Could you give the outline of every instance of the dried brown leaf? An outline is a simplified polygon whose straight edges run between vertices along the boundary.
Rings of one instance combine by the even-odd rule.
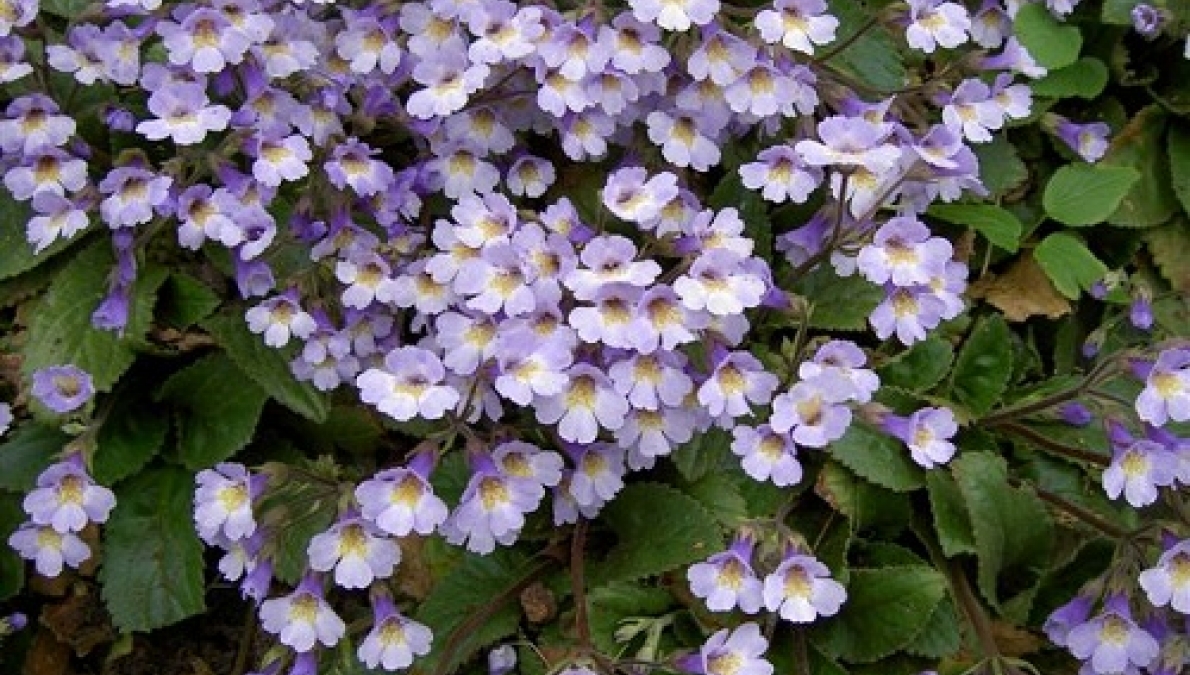
[[[1056,319],[1070,312],[1071,308],[1068,300],[1060,294],[1043,270],[1029,253],[1024,253],[1002,276],[989,275],[982,278],[971,286],[969,293],[972,298],[981,298],[1003,312],[1006,319],[1017,322],[1024,321],[1033,316],[1044,316],[1051,319]]]

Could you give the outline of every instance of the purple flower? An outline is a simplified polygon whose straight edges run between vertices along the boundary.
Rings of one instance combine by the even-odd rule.
[[[86,162],[52,146],[44,146],[24,156],[23,161],[9,169],[4,175],[4,184],[18,202],[28,200],[43,192],[47,192],[59,196],[77,192],[85,187],[88,183]]]
[[[396,27],[392,21],[381,21],[366,11],[357,11],[348,9],[343,12],[345,23],[344,29],[337,34],[334,39],[336,54],[347,63],[350,70],[354,73],[366,75],[378,67],[383,74],[392,74],[400,63],[402,55],[399,47],[392,38],[391,29]]]
[[[154,208],[163,206],[169,198],[169,189],[174,181],[171,177],[158,175],[138,166],[125,166],[112,169],[99,184],[100,191],[107,196],[100,204],[100,213],[104,221],[113,229],[147,223],[153,218]]]
[[[37,0],[6,0],[0,15],[0,37],[7,37],[14,28],[22,28],[32,23],[38,15],[39,4]]]
[[[1141,572],[1138,580],[1148,597],[1150,603],[1156,607],[1169,606],[1183,614],[1190,614],[1190,540],[1174,540],[1161,555],[1154,567]]]
[[[563,459],[557,452],[545,451],[529,443],[521,441],[507,441],[492,449],[492,460],[500,471],[509,476],[527,481],[538,486],[538,498],[544,498],[545,492],[544,488],[556,486],[561,481],[563,466]]]
[[[796,456],[796,446],[788,434],[779,434],[773,431],[771,426],[766,424],[756,428],[740,425],[735,426],[732,431],[734,437],[731,447],[733,453],[742,458],[741,465],[747,475],[758,481],[770,480],[779,487],[795,486],[803,477],[803,469]]]
[[[838,19],[827,13],[828,9],[825,0],[776,0],[773,4],[773,9],[765,9],[757,13],[754,24],[763,40],[770,44],[782,43],[787,48],[810,55],[814,53],[815,47],[828,44],[834,41],[839,23]]]
[[[798,376],[804,381],[814,382],[825,389],[834,392],[839,392],[848,399],[863,403],[868,402],[879,387],[880,381],[876,373],[865,367],[867,359],[865,354],[855,343],[844,340],[832,340],[819,347],[812,359],[802,362],[798,369]]]
[[[948,462],[953,456],[956,449],[951,439],[957,431],[957,425],[953,412],[948,408],[937,408],[927,407],[916,411],[908,418],[895,415],[890,413],[885,416],[882,422],[884,430],[902,441],[909,447],[913,460],[922,467],[928,469]]]
[[[22,79],[33,72],[33,66],[25,61],[25,50],[24,43],[18,36],[0,36],[0,84],[4,84]]]
[[[852,420],[852,414],[850,408],[842,404],[845,399],[843,392],[830,390],[813,381],[803,381],[795,384],[788,392],[777,395],[772,402],[772,414],[770,421],[773,431],[779,434],[790,434],[795,443],[808,447],[821,448],[842,437]]]
[[[776,612],[783,618],[794,623],[808,623],[820,616],[834,616],[848,597],[843,586],[831,578],[829,569],[814,557],[790,549],[786,554],[780,565],[764,579],[763,595],[766,609]]]
[[[359,485],[355,491],[355,496],[360,505],[364,517],[375,522],[380,529],[394,536],[403,537],[415,532],[423,536],[431,534],[447,517],[448,511],[444,502],[435,495],[428,481],[428,477],[434,461],[431,453],[419,453],[410,462],[408,467],[384,470]]]
[[[878,339],[886,339],[895,333],[898,339],[905,345],[911,345],[918,341],[925,339],[927,330],[932,329],[940,323],[947,309],[944,301],[929,288],[921,286],[905,287],[897,287],[889,285],[886,289],[886,299],[875,308],[868,319]]]
[[[1061,406],[1058,411],[1061,418],[1066,424],[1077,427],[1086,427],[1094,418],[1093,413],[1083,404],[1079,402],[1069,402]]]
[[[1113,461],[1103,473],[1102,480],[1105,491],[1110,498],[1115,499],[1123,493],[1128,503],[1135,507],[1146,506],[1156,501],[1159,487],[1172,485],[1177,473],[1177,457],[1164,446],[1151,440],[1141,439],[1126,443],[1114,443]]]
[[[487,454],[479,453],[472,456],[472,474],[456,508],[439,529],[449,543],[466,546],[467,550],[486,555],[494,550],[496,544],[509,545],[515,542],[525,522],[524,516],[538,507],[540,485],[525,479],[507,475],[499,470]]]
[[[8,538],[8,544],[24,559],[34,561],[37,572],[43,576],[53,578],[61,574],[64,566],[76,568],[91,556],[90,548],[73,532],[59,532],[50,526],[24,523]]]
[[[702,26],[712,22],[720,7],[719,0],[679,0],[675,1],[655,0],[637,0],[630,5],[635,16],[640,22],[654,22],[660,27],[667,30],[686,31],[692,24]]]
[[[15,99],[6,108],[4,118],[0,120],[0,150],[6,154],[26,155],[43,146],[63,147],[75,132],[76,124],[74,118],[61,114],[56,101],[42,94],[29,94]]]
[[[1132,300],[1129,310],[1129,320],[1132,326],[1140,330],[1148,331],[1152,328],[1154,321],[1154,317],[1152,309],[1151,301],[1146,292],[1141,292]]]
[[[420,119],[431,119],[435,117],[445,117],[459,111],[466,105],[469,96],[481,88],[490,71],[488,66],[480,63],[469,64],[464,54],[457,52],[437,53],[434,58],[421,60],[413,69],[413,79],[425,87],[414,92],[407,100],[406,107],[410,115]]]
[[[1043,629],[1051,642],[1058,646],[1067,647],[1070,632],[1074,627],[1084,624],[1089,617],[1094,603],[1094,599],[1085,595],[1079,594],[1066,604],[1053,611],[1045,621]]]
[[[309,652],[319,643],[327,647],[332,647],[343,637],[346,627],[343,621],[333,610],[323,596],[322,584],[315,575],[307,575],[295,591],[287,596],[266,600],[261,604],[259,612],[262,628],[270,633],[278,635],[280,642],[299,652]]]
[[[411,665],[414,657],[429,654],[433,635],[428,627],[401,614],[387,595],[377,593],[373,595],[374,624],[372,629],[360,644],[357,651],[358,658],[369,668],[380,666],[389,671],[404,669]]]
[[[713,315],[720,317],[742,314],[744,310],[758,306],[767,290],[765,280],[752,273],[745,265],[747,258],[727,249],[711,249],[701,254],[693,263],[687,272],[674,281],[673,288],[686,308],[695,311],[704,310]]]
[[[755,162],[741,165],[739,171],[743,184],[750,189],[761,190],[764,199],[778,203],[788,200],[801,204],[805,202],[822,181],[823,173],[819,168],[805,165],[798,153],[790,145],[776,145],[762,151]]]
[[[189,83],[178,83],[161,87],[151,93],[148,102],[149,111],[157,118],[140,122],[136,127],[136,131],[150,140],[162,140],[170,137],[177,145],[193,145],[201,142],[208,133],[226,130],[231,114],[230,110],[224,105],[210,105],[206,93],[201,85]]]
[[[587,517],[592,517],[623,488],[624,462],[624,449],[605,443],[592,443],[594,444],[572,447],[570,454],[576,465],[574,471],[570,474],[566,490],[576,506]]]
[[[309,171],[308,163],[312,158],[312,152],[306,139],[302,136],[295,134],[282,138],[257,137],[252,145],[250,154],[255,155],[256,159],[253,165],[253,176],[262,183],[271,187],[278,187],[285,181],[296,181],[307,175]]]
[[[221,537],[232,542],[252,536],[257,527],[252,510],[252,504],[264,488],[265,477],[253,476],[241,463],[219,463],[215,468],[200,471],[196,477],[197,485],[194,498],[194,519],[199,534],[207,543],[212,544]]]
[[[197,8],[193,5],[182,5],[173,11],[174,21],[163,21],[157,24],[156,31],[162,37],[168,58],[171,64],[192,68],[196,73],[218,73],[228,66],[240,63],[251,45],[251,37],[232,25],[224,14],[213,8]]]
[[[807,139],[799,141],[793,146],[805,163],[812,166],[862,167],[875,174],[884,174],[894,167],[901,157],[901,150],[894,145],[886,142],[893,130],[890,124],[873,122],[861,117],[830,116],[818,124],[819,141]]]
[[[698,654],[681,660],[679,664],[684,670],[701,675],[772,675],[774,668],[763,656],[768,647],[768,641],[762,636],[759,626],[751,621],[742,624],[733,630],[723,629],[712,635],[700,649]]]
[[[585,363],[577,363],[568,371],[569,383],[563,391],[556,395],[538,399],[535,405],[537,421],[546,424],[558,424],[558,433],[565,440],[576,443],[590,443],[596,440],[600,427],[613,431],[620,428],[630,407],[624,396],[617,392],[609,378],[597,368]]]
[[[87,372],[73,365],[45,367],[34,372],[31,393],[39,402],[54,412],[61,414],[71,412],[80,408],[91,399],[95,392],[91,377]]]
[[[325,532],[316,535],[310,540],[307,550],[310,569],[321,572],[327,572],[333,569],[336,584],[347,589],[367,588],[375,580],[388,579],[401,558],[401,550],[395,542],[388,538],[374,525],[357,517],[340,521]]]
[[[626,167],[610,174],[601,193],[603,205],[616,216],[624,220],[636,223],[645,223],[654,219],[659,215],[661,208],[678,194],[676,175],[667,172],[659,174],[646,180],[647,171],[640,167]]]
[[[649,354],[638,354],[610,365],[608,372],[617,390],[626,396],[633,407],[655,410],[662,405],[679,407],[693,390],[693,382],[684,370],[688,359],[679,352],[659,351]]]
[[[265,345],[278,348],[283,347],[289,342],[291,335],[303,339],[310,337],[318,327],[312,316],[300,307],[296,291],[290,290],[284,294],[271,298],[248,310],[245,315],[250,331],[257,334],[264,334]]]
[[[1144,38],[1153,39],[1159,35],[1167,18],[1166,14],[1160,10],[1146,3],[1140,3],[1133,7],[1130,14],[1134,30]]]
[[[738,351],[721,354],[710,377],[697,389],[698,402],[714,417],[737,417],[751,413],[751,404],[760,405],[768,403],[779,382],[776,376],[766,371],[760,361],[747,352]]]
[[[446,374],[445,368],[437,355],[423,348],[411,346],[404,346],[393,350],[384,357],[384,368],[370,368],[356,378],[363,402],[374,405],[381,411],[399,421],[407,421],[421,415],[427,419],[440,419],[459,402],[459,393],[452,387],[441,384]]]
[[[653,111],[646,118],[649,139],[661,148],[663,157],[670,163],[679,167],[690,167],[696,171],[705,172],[720,162],[721,154],[716,141],[721,125],[709,126],[709,120],[704,116],[686,112]]]
[[[1093,672],[1102,675],[1133,672],[1136,667],[1146,667],[1156,659],[1159,651],[1159,643],[1133,621],[1126,596],[1115,594],[1106,600],[1103,612],[1094,618],[1070,630],[1067,641],[1067,646],[1073,655],[1080,659],[1088,659]]]
[[[937,46],[949,48],[957,47],[968,40],[967,32],[972,25],[966,8],[959,4],[937,0],[909,0],[910,22],[906,30],[906,38],[909,46],[926,53],[932,53]]]
[[[1059,117],[1054,130],[1060,139],[1086,162],[1096,162],[1106,153],[1108,146],[1108,137],[1111,131],[1105,123],[1099,122],[1080,124],[1075,123],[1065,118]]]
[[[27,494],[23,503],[23,508],[34,524],[51,526],[57,531],[63,533],[82,531],[89,522],[104,523],[117,502],[112,491],[95,483],[85,470],[82,455],[73,454],[61,462],[49,466],[38,476],[35,489]]]
[[[751,565],[754,543],[747,535],[736,538],[728,550],[713,555],[705,562],[692,565],[687,573],[691,591],[695,596],[705,599],[708,608],[713,611],[722,612],[730,611],[737,606],[746,614],[754,614],[759,611],[763,603],[761,582]]]
[[[1190,348],[1170,348],[1162,351],[1145,375],[1146,385],[1136,400],[1135,407],[1140,419],[1156,426],[1161,426],[1170,420],[1181,422],[1190,420]]]
[[[857,258],[857,264],[860,272],[873,283],[882,284],[889,282],[900,287],[929,283],[932,277],[941,273],[953,254],[953,248],[949,241],[939,237],[932,237],[928,227],[913,217],[895,217],[883,224],[875,233],[872,243],[861,249]]]
[[[378,194],[394,182],[394,172],[388,164],[371,156],[378,152],[353,137],[335,147],[330,158],[323,167],[331,184],[340,189],[344,189],[349,186],[360,196],[366,197]]]

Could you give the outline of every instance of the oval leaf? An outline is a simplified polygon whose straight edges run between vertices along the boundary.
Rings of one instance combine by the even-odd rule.
[[[1043,193],[1043,206],[1048,216],[1064,224],[1072,226],[1085,226],[1104,222],[1116,211],[1124,197],[1140,177],[1140,173],[1131,167],[1112,167],[1083,164],[1072,164],[1060,168],[1051,178]]]

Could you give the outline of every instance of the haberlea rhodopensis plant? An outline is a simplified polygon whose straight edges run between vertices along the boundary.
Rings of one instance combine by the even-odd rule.
[[[40,620],[7,643],[17,664],[35,640],[73,640],[52,628],[64,601],[36,577],[67,578],[76,597],[90,595],[115,640],[70,644],[81,658],[116,668],[142,636],[203,614],[215,594],[240,602],[233,673],[652,673],[1180,673],[1190,660],[1190,305],[1190,6],[1121,0],[966,2],[635,0],[623,2],[0,0],[0,327],[0,491],[0,593],[14,606],[0,633]]]

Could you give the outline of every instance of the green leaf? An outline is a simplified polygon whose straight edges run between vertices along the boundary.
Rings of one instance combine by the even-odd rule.
[[[1158,269],[1173,289],[1185,296],[1190,294],[1190,265],[1185,264],[1190,258],[1190,221],[1180,218],[1164,226],[1147,230],[1144,235],[1149,253]]]
[[[942,658],[954,655],[962,646],[962,636],[959,629],[961,623],[952,602],[944,600],[935,607],[928,620],[911,644],[906,646],[905,651],[910,654],[932,658]]]
[[[719,471],[730,456],[731,437],[726,430],[714,428],[702,434],[697,435],[693,440],[678,447],[671,455],[671,459],[681,475],[686,481],[693,482],[710,473]]]
[[[1021,43],[1038,64],[1049,69],[1061,69],[1075,63],[1082,46],[1082,36],[1077,27],[1063,24],[1056,19],[1044,5],[1031,4],[1020,7],[1014,21],[1014,33]]]
[[[1185,212],[1190,214],[1190,125],[1183,123],[1178,123],[1170,126],[1167,141],[1172,187]]]
[[[724,527],[733,528],[748,517],[748,505],[740,491],[740,477],[734,473],[724,472],[709,473],[696,481],[682,486],[682,491],[699,501]]]
[[[121,387],[122,391],[115,399],[112,407],[97,435],[97,448],[92,461],[92,474],[99,483],[110,486],[137,472],[162,450],[169,427],[168,419],[143,394],[144,390]]]
[[[1099,166],[1132,168],[1139,173],[1140,178],[1126,194],[1108,220],[1111,225],[1131,227],[1147,227],[1164,223],[1180,208],[1171,185],[1171,171],[1164,140],[1166,114],[1159,106],[1151,105],[1141,110],[1115,135],[1106,154],[1099,162]]]
[[[985,317],[973,330],[960,351],[952,376],[952,393],[955,399],[964,405],[975,416],[984,415],[1002,396],[1007,386],[1013,363],[1012,338],[1010,330],[1002,317],[998,314]]]
[[[1116,167],[1082,164],[1071,164],[1059,168],[1050,179],[1043,194],[1043,206],[1048,216],[1064,224],[1072,226],[1089,226],[1106,221],[1119,207],[1124,198],[1142,175],[1131,167]]]
[[[926,476],[928,492],[935,530],[943,553],[949,558],[962,554],[974,554],[976,550],[974,536],[969,516],[956,482],[949,474],[942,471],[929,471]]]
[[[462,560],[431,592],[418,609],[416,619],[429,627],[435,635],[433,651],[420,662],[423,672],[450,672],[479,649],[515,632],[520,616],[516,595],[508,595],[524,578],[531,566],[526,556],[513,549],[501,548],[492,554],[484,556],[467,553]]]
[[[815,492],[836,510],[847,517],[855,530],[886,530],[890,533],[896,533],[904,529],[913,514],[909,496],[880,487],[860,477],[840,464],[828,461],[823,466],[815,486]]]
[[[24,586],[25,574],[25,561],[9,546],[2,546],[0,550],[0,602],[7,600],[21,591]],[[11,535],[28,517],[22,507],[23,495],[0,492],[0,541],[7,542]]]
[[[1050,72],[1043,78],[1032,81],[1029,85],[1035,96],[1062,98],[1078,97],[1086,99],[1093,99],[1103,91],[1108,81],[1109,72],[1107,66],[1099,59],[1091,57],[1084,57],[1070,65]]]
[[[928,215],[932,216],[951,223],[968,226],[983,234],[992,243],[1010,252],[1017,252],[1024,226],[1015,215],[1002,207],[986,204],[938,204],[930,207]]]
[[[1031,490],[1009,486],[1006,464],[1002,458],[986,452],[968,452],[952,462],[952,471],[970,515],[978,562],[978,584],[983,597],[994,607],[1002,610],[1016,596],[1026,596],[1032,593],[1040,576],[1045,572],[1053,536],[1051,519],[1043,503]]]
[[[844,435],[829,446],[829,455],[861,477],[873,483],[897,492],[911,491],[924,486],[923,472],[912,460],[908,451],[901,442],[879,432],[862,422],[857,421],[850,425]]]
[[[1082,291],[1088,290],[1108,272],[1107,266],[1094,255],[1077,236],[1066,232],[1057,232],[1046,237],[1034,250],[1034,258],[1059,291],[1068,298],[1077,299]]]
[[[1014,145],[1002,136],[996,136],[991,142],[973,145],[972,149],[979,162],[980,180],[990,193],[989,198],[999,198],[1016,189],[1029,178],[1029,170],[1020,158]]]
[[[310,539],[329,528],[338,512],[339,493],[329,486],[304,482],[290,478],[275,490],[269,491],[261,501],[258,509],[261,519],[284,524],[277,533],[276,546],[275,575],[285,583],[294,584],[301,578],[307,567],[307,551]]]
[[[162,291],[158,316],[161,321],[180,329],[186,328],[208,317],[221,303],[220,297],[206,285],[188,274],[175,272],[171,274]]]
[[[671,609],[675,603],[672,595],[664,589],[627,583],[617,583],[590,589],[587,593],[592,640],[601,652],[608,655],[615,655],[621,652],[624,646],[615,640],[615,633],[623,620],[634,617],[655,617],[663,614]]]
[[[62,18],[73,19],[79,16],[85,10],[89,8],[91,4],[90,0],[46,0],[42,7],[44,11]]]
[[[324,454],[329,454],[337,448],[356,454],[366,454],[376,450],[385,430],[370,411],[362,408],[346,405],[338,405],[331,408],[325,421],[317,425],[305,419],[295,419],[295,427],[300,439],[303,449],[315,449]]]
[[[944,378],[954,359],[954,347],[946,340],[935,333],[883,365],[877,371],[882,385],[896,387],[915,392],[924,392],[929,390]]]
[[[830,264],[822,264],[814,267],[794,284],[793,290],[813,305],[809,320],[810,326],[826,330],[864,330],[868,324],[868,316],[884,298],[883,290],[857,274],[847,277],[839,277]]]
[[[828,621],[822,622],[814,631],[814,642],[829,655],[849,662],[862,663],[875,662],[909,646],[929,623],[936,608],[945,596],[947,584],[942,574],[928,566],[900,566],[875,569],[853,569],[847,589],[848,597],[839,614]]]
[[[907,80],[907,74],[896,42],[890,32],[881,25],[869,26],[868,22],[877,10],[871,3],[860,0],[832,0],[828,3],[830,14],[839,19],[840,24],[836,31],[837,38],[836,43],[841,43],[864,30],[863,34],[826,62],[837,68],[878,92],[892,92],[903,87]],[[828,45],[823,51],[830,50]]]
[[[134,360],[130,340],[142,338],[149,326],[157,290],[164,279],[164,269],[152,267],[144,271],[136,281],[128,325],[122,338],[117,333],[94,328],[91,324],[91,315],[107,292],[107,279],[114,263],[110,242],[105,240],[95,243],[79,252],[73,261],[62,269],[32,316],[22,369],[27,375],[47,366],[73,364],[90,373],[97,391],[108,391]]]
[[[179,412],[177,424],[178,448],[181,460],[188,467],[194,469],[209,467],[232,456],[250,441],[268,396],[263,390],[253,384],[223,352],[207,356],[171,376],[162,386],[158,398],[172,403]]]
[[[122,632],[145,631],[169,625],[205,610],[202,546],[195,533],[192,518],[193,474],[177,467],[162,467],[141,474],[121,485],[116,491],[118,504],[105,528],[102,568],[99,575],[104,600],[115,624]]]
[[[56,459],[70,439],[56,427],[30,422],[17,427],[0,447],[0,489],[23,493],[27,492],[35,486],[37,476]]]
[[[325,422],[329,409],[329,399],[309,383],[297,381],[291,373],[288,360],[282,351],[267,346],[260,337],[251,333],[241,315],[224,313],[201,322],[201,326],[210,333],[225,350],[235,364],[269,395],[288,408],[314,422]]]
[[[53,257],[79,238],[69,240],[59,239],[39,254],[34,254],[34,247],[27,242],[25,235],[27,223],[31,215],[27,205],[15,201],[6,189],[0,191],[0,251],[5,252],[0,257],[0,280],[16,276],[34,268]]]
[[[594,584],[604,584],[616,581],[627,581],[662,573],[705,558],[723,549],[723,538],[714,517],[695,499],[670,486],[653,483],[629,484],[604,510],[600,516],[619,540],[602,561],[591,565],[590,578]]]

